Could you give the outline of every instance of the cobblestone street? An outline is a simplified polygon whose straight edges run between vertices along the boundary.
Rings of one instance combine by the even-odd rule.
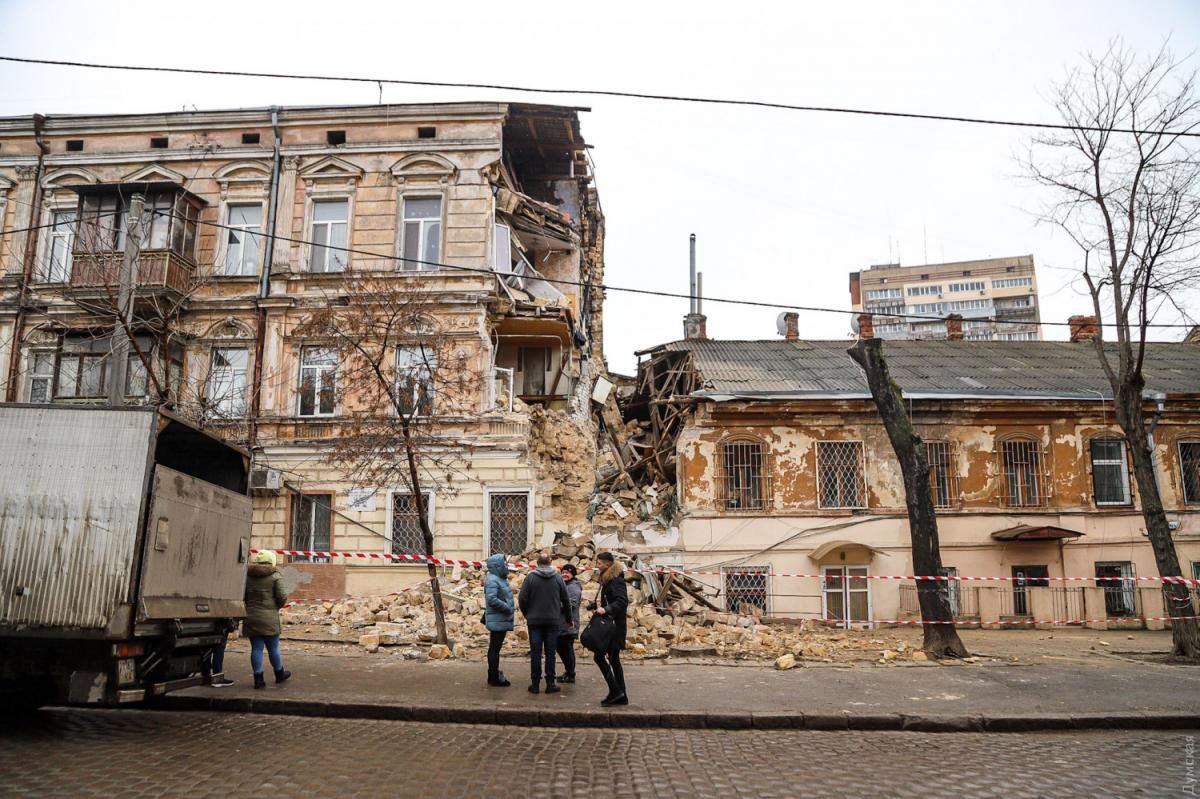
[[[713,731],[545,729],[202,713],[53,709],[4,726],[0,734],[0,795],[27,797],[251,796],[444,797],[524,794],[534,785],[539,796],[704,797],[999,796],[1162,796],[1179,794],[1185,783],[1188,733],[1156,732],[1001,734],[936,734],[894,732]]]

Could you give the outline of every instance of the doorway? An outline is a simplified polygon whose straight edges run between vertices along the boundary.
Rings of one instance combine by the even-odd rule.
[[[869,569],[865,566],[827,566],[822,568],[822,599],[824,619],[846,629],[856,624],[864,627],[871,625],[872,613],[870,590]]]
[[[1031,587],[1049,587],[1048,565],[1024,565],[1012,567],[1013,587],[1013,614],[1019,616],[1030,616],[1030,607],[1027,589]]]

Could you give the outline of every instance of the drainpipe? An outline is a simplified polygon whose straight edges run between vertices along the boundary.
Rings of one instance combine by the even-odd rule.
[[[258,294],[255,350],[249,431],[249,442],[252,447],[257,441],[257,424],[261,406],[262,376],[263,372],[262,365],[265,347],[267,311],[262,302],[270,295],[270,278],[273,267],[273,256],[275,249],[275,238],[274,233],[277,216],[278,185],[281,168],[281,137],[278,120],[278,106],[272,106],[270,111],[273,134],[273,157],[268,207],[266,245]]]
[[[1161,486],[1159,476],[1159,467],[1154,436],[1155,430],[1165,410],[1166,394],[1161,392],[1143,392],[1143,398],[1154,400],[1156,404],[1156,408],[1147,432],[1147,441],[1150,451],[1155,483],[1161,493]]]
[[[23,268],[18,297],[17,314],[14,323],[13,336],[5,395],[5,402],[15,402],[20,371],[21,345],[34,263],[34,258],[39,240],[41,209],[43,197],[41,182],[44,171],[44,158],[50,150],[43,137],[45,118],[42,114],[34,114],[32,118],[35,141],[38,151],[34,180],[34,189],[31,206],[30,223],[31,230],[27,231],[23,256]]]

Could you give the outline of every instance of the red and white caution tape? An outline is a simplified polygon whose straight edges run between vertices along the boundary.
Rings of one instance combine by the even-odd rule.
[[[1032,619],[1020,619],[1006,618],[999,621],[982,622],[977,620],[939,621],[924,621],[920,619],[910,619],[898,620],[894,619],[854,620],[843,622],[838,620],[818,619],[818,621],[827,621],[839,627],[844,624],[884,624],[914,626],[933,625],[952,625],[960,627],[988,627],[1018,625],[1026,626],[1035,625],[1080,625],[1104,623],[1115,624],[1124,621],[1160,621],[1165,622],[1188,619],[1200,619],[1200,616],[1191,615],[1183,616],[1124,616],[1111,618],[1093,619],[1044,620]]]
[[[809,573],[765,572],[753,570],[745,571],[735,570],[711,571],[684,569],[655,568],[646,570],[661,574],[679,574],[689,576],[759,576],[845,580],[901,580],[946,582],[957,581],[1021,582],[1027,586],[1036,586],[1046,581],[1057,582],[1081,582],[1111,584],[1117,581],[1154,582],[1200,586],[1200,579],[1166,576],[1116,576],[1103,578],[1075,576],[1023,577],[1001,576],[936,575],[836,575]],[[487,564],[478,560],[439,558],[430,556],[373,552],[342,552],[275,549],[269,550],[282,555],[330,558],[335,557],[358,559],[407,562],[475,568],[483,568]],[[536,568],[536,564],[515,562],[509,564],[510,568],[523,569]],[[263,550],[252,549],[251,554]]]
[[[336,603],[367,598],[346,596],[345,597],[329,598],[307,598],[290,601],[281,607],[285,608],[289,608],[295,605],[306,604],[317,604],[329,602]],[[419,583],[400,590],[381,595],[379,598],[384,598],[402,595],[429,583],[429,580],[424,580]]]

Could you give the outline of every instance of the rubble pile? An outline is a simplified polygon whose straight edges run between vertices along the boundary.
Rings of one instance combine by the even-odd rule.
[[[614,552],[626,567],[629,598],[627,644],[631,655],[639,657],[711,657],[766,661],[775,660],[777,668],[790,668],[804,660],[832,662],[914,659],[914,652],[904,643],[879,631],[872,637],[814,628],[813,622],[765,622],[756,606],[744,605],[737,614],[717,609],[714,590],[679,574],[636,570],[629,556]],[[488,632],[480,620],[484,605],[482,569],[456,569],[440,583],[450,647],[433,645],[436,635],[430,583],[390,596],[294,605],[281,612],[286,636],[357,643],[370,652],[394,646],[403,657],[442,659],[481,656],[488,644]],[[589,537],[558,534],[551,550],[556,564],[571,563],[577,566],[583,584],[585,605],[598,591],[591,570],[597,548]],[[524,649],[529,636],[519,612],[514,633],[506,638],[506,650]],[[526,573],[516,571],[509,576],[515,597]],[[517,559],[527,563],[537,557],[535,549]],[[589,614],[581,613],[584,625]]]
[[[595,480],[594,467],[596,448],[594,431],[576,421],[567,412],[538,405],[527,406],[531,422],[530,451],[541,467],[544,480],[550,481],[549,497],[556,521],[573,530],[581,530],[587,528],[587,514]]]

